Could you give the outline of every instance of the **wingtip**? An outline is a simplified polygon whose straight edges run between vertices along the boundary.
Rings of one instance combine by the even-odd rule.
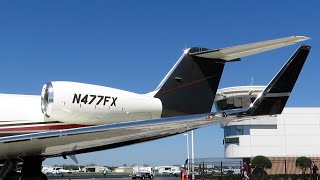
[[[312,39],[311,38],[306,36],[292,36],[290,37],[297,38],[297,42],[308,40]]]

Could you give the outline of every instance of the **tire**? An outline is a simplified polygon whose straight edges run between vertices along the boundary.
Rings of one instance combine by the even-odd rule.
[[[13,173],[9,173],[7,176],[7,179],[12,180],[19,180],[21,176],[21,174],[17,172],[11,172]]]
[[[42,180],[48,180],[47,176],[45,175],[47,174],[41,173],[41,176]]]

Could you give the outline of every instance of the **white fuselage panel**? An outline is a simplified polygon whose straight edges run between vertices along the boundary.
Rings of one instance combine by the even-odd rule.
[[[76,124],[93,125],[117,123],[138,120],[152,119],[161,117],[162,108],[162,104],[159,99],[143,95],[117,89],[102,86],[71,82],[51,82],[53,95],[53,101],[46,121],[60,121],[65,123]]]
[[[30,95],[7,94],[0,94],[0,124],[2,125],[9,124],[26,123],[39,122],[43,122],[44,120],[43,114],[41,112],[41,100],[40,96]]]

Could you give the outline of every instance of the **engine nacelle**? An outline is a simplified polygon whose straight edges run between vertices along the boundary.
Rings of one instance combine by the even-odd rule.
[[[147,96],[117,89],[96,85],[72,82],[57,81],[55,82],[49,82],[43,86],[41,96],[41,107],[42,111],[45,116],[46,121],[58,121],[66,123],[75,124],[94,125],[125,122],[129,121],[159,118],[161,117],[162,107],[161,101],[157,98]]]

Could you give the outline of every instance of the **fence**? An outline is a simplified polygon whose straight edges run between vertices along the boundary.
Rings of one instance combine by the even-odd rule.
[[[191,169],[194,168],[194,172],[196,179],[241,179],[241,171],[240,171],[242,164],[243,160],[216,160],[218,159],[211,160],[213,159],[207,160],[202,160],[196,159],[194,164],[190,163],[189,167],[191,173]]]
[[[243,161],[239,159],[238,160],[220,159],[196,159],[194,164],[189,163],[190,173],[193,166],[194,168],[194,172],[196,179],[217,179],[221,180],[236,179],[241,179],[241,169]],[[269,158],[272,163],[272,168],[268,169],[261,174],[257,174],[252,167],[249,166],[249,173],[251,177],[250,179],[295,179],[317,179],[319,178],[313,175],[309,167],[305,173],[306,174],[302,174],[302,170],[298,167],[295,166],[296,158]],[[320,158],[311,158],[315,163],[320,168]],[[248,158],[248,163],[250,160]]]

